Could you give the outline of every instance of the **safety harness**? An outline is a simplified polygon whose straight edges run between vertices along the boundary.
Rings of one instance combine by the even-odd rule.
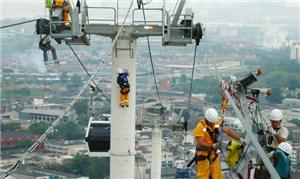
[[[118,85],[119,83],[120,88],[120,92],[123,94],[128,94],[130,91],[130,85],[128,81],[128,77],[127,79],[128,74],[126,73],[123,73],[119,74],[117,81]]]
[[[277,149],[271,146],[273,142],[274,138],[273,134],[272,136],[271,134],[267,139],[267,145],[266,150],[267,152],[271,152],[276,150]],[[273,129],[277,132],[276,133],[282,128],[282,126],[279,128]]]
[[[196,165],[198,161],[207,160],[211,163],[209,164],[211,164],[217,159],[218,155],[215,150],[209,147],[201,146],[196,146],[196,150],[194,158],[191,160],[187,166],[188,167],[190,167],[194,161]],[[219,132],[219,128],[217,127],[215,127],[213,131],[208,127],[204,128],[204,129],[209,135],[213,142],[213,143],[217,143],[218,141]],[[198,150],[199,151],[206,151],[207,153],[207,155],[197,155]],[[201,124],[204,126],[206,126],[204,122],[205,121],[201,121]],[[214,151],[214,158],[211,158],[211,156]]]
[[[48,51],[50,48],[49,49],[50,43],[48,42],[45,44],[43,44],[43,42],[47,37],[49,35],[44,35],[46,36],[42,38],[40,34],[40,37],[39,48],[44,51]]]

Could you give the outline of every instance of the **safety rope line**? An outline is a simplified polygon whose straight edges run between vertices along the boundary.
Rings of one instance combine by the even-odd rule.
[[[30,20],[21,22],[8,25],[2,26],[1,25],[0,29],[2,29],[10,27],[24,24],[32,22],[37,20],[39,19],[32,19],[34,20]]]
[[[221,126],[221,130],[219,134],[221,142],[220,143],[220,149],[221,153],[223,153],[221,149],[222,148],[223,132],[223,128],[225,117],[225,113],[226,111],[225,106],[228,107],[228,99],[223,99],[223,95],[222,97],[222,106],[221,104],[222,111],[221,109],[222,122],[220,128]],[[215,71],[216,74],[218,78],[220,84],[221,82],[222,84],[222,79],[218,69],[216,63],[214,63]],[[220,159],[220,164],[219,173],[219,177],[220,179],[221,167],[222,157],[220,156],[219,155]],[[232,176],[232,173],[230,169],[229,171],[231,176]],[[226,105],[224,105],[224,101],[223,100],[226,100]],[[224,158],[225,162],[227,162],[225,158],[225,155]],[[221,90],[222,90],[222,86],[220,85]],[[226,88],[225,90],[227,90]]]
[[[129,8],[128,9],[127,13],[119,30],[117,33],[117,34],[114,39],[112,43],[112,47],[114,47],[122,30],[125,24],[127,18],[129,14],[133,4],[134,0],[132,0]]]
[[[85,71],[90,78],[92,77],[90,73],[88,71],[83,63],[80,59],[77,54],[74,50],[70,44],[68,45],[78,61]],[[104,97],[109,103],[110,101],[110,99],[105,95],[103,91],[99,88],[93,78],[92,81],[96,88]]]
[[[149,36],[147,34],[147,41],[148,51],[150,59],[152,70],[154,81],[156,91],[158,98],[159,101],[162,109],[164,108],[163,104],[162,103],[160,95],[158,89],[157,81],[154,67],[152,56],[151,48],[149,40]],[[147,25],[145,13],[144,6],[143,2],[141,5],[143,13],[143,17],[145,25]]]
[[[197,52],[197,46],[195,43],[194,54],[193,62],[192,71],[191,80],[190,84],[189,95],[187,109],[188,117],[190,117],[190,106],[192,94],[193,82],[194,73],[195,65],[196,58]],[[184,129],[187,133],[188,127],[188,119],[185,119],[184,123],[186,123],[186,126],[183,127],[186,129]]]

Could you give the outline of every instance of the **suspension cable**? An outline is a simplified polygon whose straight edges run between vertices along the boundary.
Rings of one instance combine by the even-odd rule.
[[[193,60],[192,73],[189,92],[188,104],[187,108],[188,112],[186,113],[188,113],[188,117],[190,117],[190,106],[192,93],[193,83],[194,71],[195,67],[195,63],[197,52],[197,46],[195,43],[194,56]],[[184,124],[184,129],[186,133],[188,129],[188,119],[185,119]]]
[[[70,44],[68,45],[78,61],[83,68],[87,74],[91,79],[91,80],[95,86],[98,91],[103,95],[106,100],[110,102],[110,100],[104,93],[97,85],[96,83],[89,72],[88,71],[85,66],[80,59],[77,54],[74,50]]]
[[[156,91],[158,98],[159,101],[162,109],[164,108],[162,103],[160,95],[158,89],[157,81],[154,67],[152,56],[151,48],[149,40],[149,36],[147,34],[147,41],[148,51],[150,59],[152,70],[154,80]],[[145,25],[147,25],[145,13],[144,6],[143,2],[141,5],[142,5],[143,17]]]
[[[112,43],[112,47],[114,47],[122,30],[126,21],[127,18],[129,14],[133,4],[134,0],[132,0],[127,12],[127,13],[119,30],[117,34]]]
[[[9,25],[1,26],[0,29],[2,29],[10,27],[19,25],[29,23],[37,20],[39,19],[32,19],[34,20],[29,20],[17,23],[11,24]]]

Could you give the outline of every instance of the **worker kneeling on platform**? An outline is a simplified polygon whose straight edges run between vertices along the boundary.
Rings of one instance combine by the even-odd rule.
[[[70,24],[69,22],[71,18],[70,19],[70,15],[69,11],[71,6],[69,0],[54,0],[53,3],[53,8],[62,8],[63,10],[63,16],[64,24],[66,29],[70,28]]]
[[[219,119],[218,112],[213,108],[208,108],[205,113],[204,119],[199,122],[194,130],[194,135],[196,143],[196,154],[195,158],[197,163],[198,170],[197,175],[199,179],[207,179],[211,176],[212,179],[223,179],[223,175],[220,166],[220,157],[218,154],[220,150],[220,141],[218,139],[220,132],[225,132],[229,136],[241,143],[245,144],[245,140],[239,137],[235,132],[230,129],[226,127],[222,127],[222,131],[220,129],[223,119]]]
[[[129,75],[127,71],[126,70],[118,69],[118,73],[117,82],[119,84],[120,90],[120,106],[123,107],[129,107],[129,99],[130,85],[128,81],[128,77]]]

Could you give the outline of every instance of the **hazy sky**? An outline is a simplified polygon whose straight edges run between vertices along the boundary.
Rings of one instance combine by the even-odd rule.
[[[228,13],[232,11],[236,11],[240,14],[244,12],[247,13],[251,13],[250,16],[257,12],[268,15],[269,11],[273,10],[277,8],[280,10],[289,9],[287,12],[294,18],[297,16],[300,22],[300,0],[186,0],[186,7],[193,7],[195,14],[196,18],[201,16],[202,19],[211,18],[215,18],[215,15],[221,10]],[[45,0],[0,0],[1,4],[1,19],[10,18],[19,18],[23,17],[30,18],[45,16],[47,12],[45,8]],[[87,0],[87,4],[90,6],[116,6],[118,0]],[[178,0],[166,0],[166,6],[169,11],[173,11],[173,9],[177,1]],[[163,0],[152,0],[151,4],[145,7],[161,7]],[[120,7],[125,9],[129,7],[131,0],[119,0]],[[134,6],[136,9],[136,0],[134,0]],[[243,8],[248,11],[238,11]],[[74,4],[78,0],[73,0]],[[283,15],[278,13],[277,15]],[[223,15],[220,13],[221,17]]]

